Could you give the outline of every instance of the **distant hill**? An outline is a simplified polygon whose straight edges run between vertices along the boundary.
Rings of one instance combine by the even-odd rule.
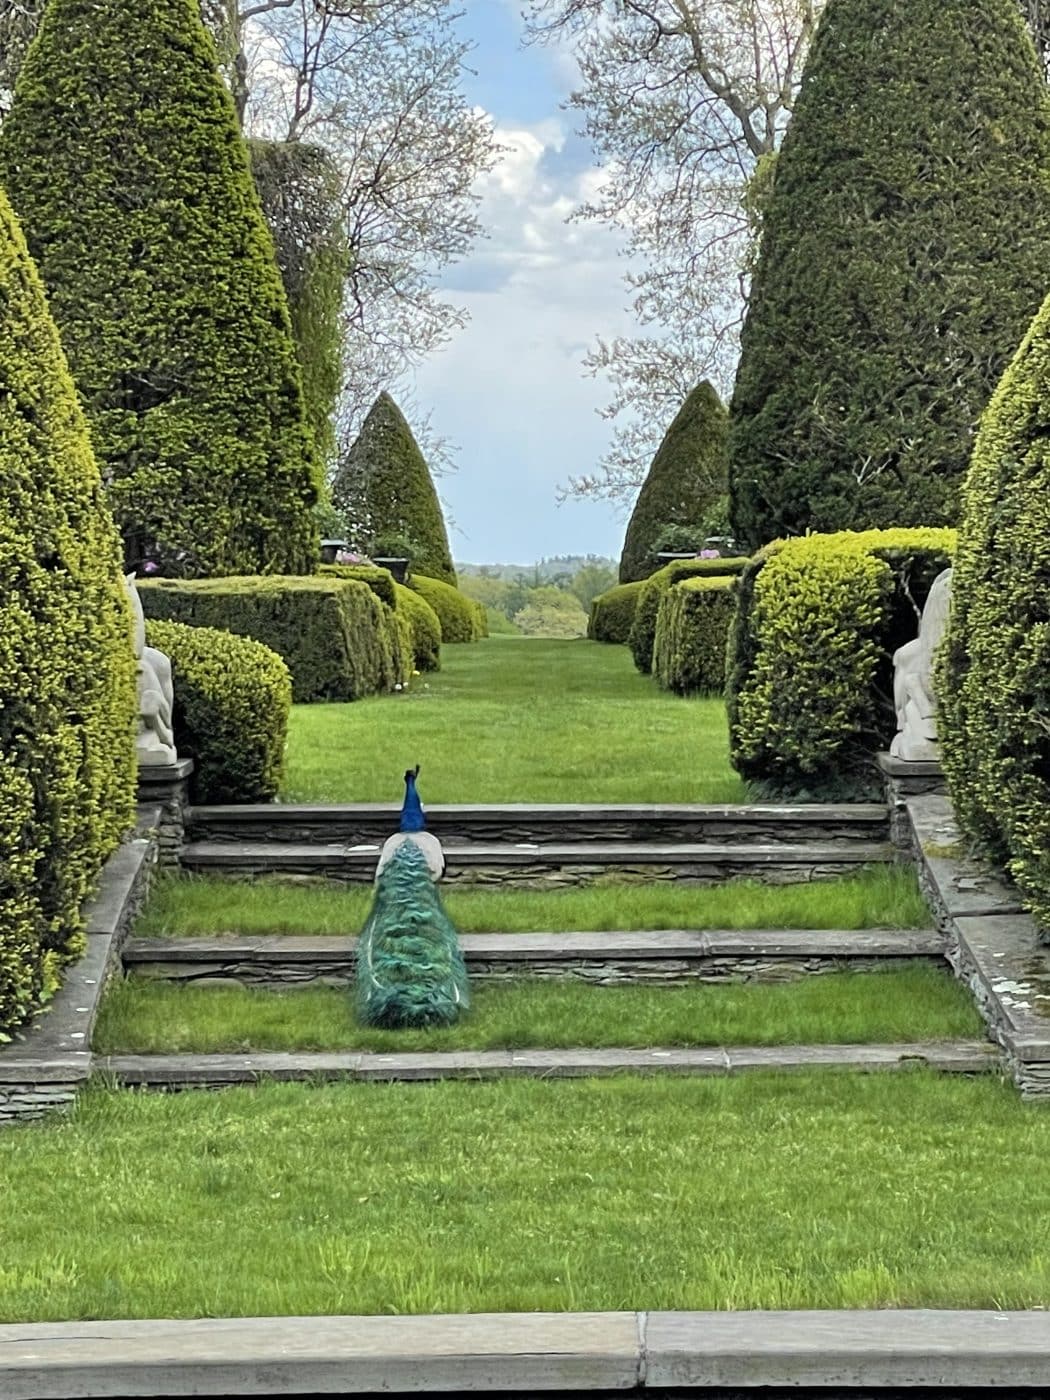
[[[572,577],[587,566],[617,566],[618,561],[608,557],[590,554],[585,556],[577,555],[555,556],[527,564],[503,563],[487,563],[483,564],[456,562],[455,567],[458,574],[478,576],[513,581],[524,579],[534,587],[557,578]]]

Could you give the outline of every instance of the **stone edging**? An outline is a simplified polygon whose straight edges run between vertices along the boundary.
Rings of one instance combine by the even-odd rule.
[[[91,1034],[106,981],[120,966],[120,950],[145,899],[156,849],[153,839],[137,837],[120,846],[104,865],[95,895],[84,907],[87,948],[85,955],[66,972],[63,984],[48,1007],[25,1027],[10,1044],[0,1046],[0,1123],[38,1118],[50,1110],[70,1107],[78,1089],[92,1073]]]
[[[425,1081],[452,1079],[482,1080],[500,1078],[588,1078],[625,1074],[721,1076],[768,1070],[844,1069],[869,1072],[902,1071],[922,1067],[947,1073],[978,1074],[1000,1069],[996,1048],[986,1042],[963,1040],[922,1043],[746,1047],[559,1049],[428,1052],[258,1052],[238,1054],[121,1054],[94,1058],[94,1069],[127,1087],[159,1089],[202,1089],[252,1085],[264,1080],[316,1082],[330,1080],[362,1082]]]
[[[58,1400],[62,1397],[335,1394],[414,1394],[695,1391],[718,1396],[761,1388],[878,1391],[909,1389],[1044,1388],[1050,1365],[1050,1314],[890,1309],[886,1311],[557,1313],[158,1320],[0,1325],[0,1388],[6,1400]]]
[[[970,986],[993,1039],[1002,1047],[1005,1062],[1023,1098],[1050,1098],[1050,947],[1041,941],[1033,919],[1023,910],[1018,893],[995,869],[968,856],[948,797],[930,794],[907,799],[906,806],[920,881],[940,928],[948,935],[948,957],[957,975]]]
[[[667,930],[636,932],[512,933],[462,934],[459,939],[470,975],[477,980],[502,980],[523,976],[581,980],[605,985],[643,982],[680,983],[727,980],[782,981],[842,970],[875,970],[897,960],[944,962],[948,941],[936,930],[803,930]],[[255,986],[346,985],[354,976],[357,938],[345,936],[226,935],[172,939],[147,937],[129,939],[123,950],[124,969],[136,976],[187,984],[236,983]]]

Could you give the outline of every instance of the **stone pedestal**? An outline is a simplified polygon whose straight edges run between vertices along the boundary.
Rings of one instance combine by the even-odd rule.
[[[882,779],[890,814],[890,838],[898,849],[911,850],[910,824],[904,807],[908,798],[932,793],[946,794],[947,788],[943,770],[937,761],[911,761],[898,758],[885,752],[875,755]]]
[[[159,864],[163,866],[178,866],[184,841],[185,825],[185,813],[189,805],[189,785],[194,766],[193,759],[182,759],[171,765],[140,765],[138,772],[138,789],[137,800],[141,811],[147,809],[149,827],[156,831],[159,851]]]

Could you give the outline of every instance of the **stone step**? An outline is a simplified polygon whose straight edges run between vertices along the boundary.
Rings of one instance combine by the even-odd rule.
[[[782,981],[836,970],[873,970],[889,960],[918,959],[941,961],[946,955],[946,940],[934,930],[742,930],[491,934],[461,934],[461,944],[472,979],[495,980],[526,976],[584,980],[597,983],[720,981]],[[122,950],[125,970],[139,977],[183,983],[233,982],[265,986],[312,983],[342,985],[354,977],[356,937],[267,935],[200,937],[180,939],[139,938],[130,940]]]
[[[879,1310],[501,1313],[73,1321],[0,1324],[0,1391],[7,1400],[65,1400],[75,1396],[288,1396],[294,1395],[565,1396],[704,1396],[712,1400],[793,1393],[802,1396],[956,1397],[961,1394],[1043,1395],[1050,1364],[1050,1316],[1044,1311]]]
[[[978,1074],[999,1068],[997,1048],[984,1041],[962,1040],[886,1045],[842,1045],[669,1049],[550,1049],[401,1053],[341,1052],[267,1052],[206,1055],[180,1054],[95,1056],[93,1069],[124,1086],[159,1089],[222,1088],[264,1081],[428,1081],[459,1078],[477,1081],[510,1077],[587,1078],[630,1073],[714,1076],[762,1070],[848,1069],[866,1071],[896,1071],[924,1067],[951,1073]]]
[[[887,843],[773,845],[618,843],[592,843],[535,845],[446,845],[446,884],[505,884],[544,888],[623,880],[635,882],[680,881],[696,884],[719,883],[739,876],[777,884],[835,878],[860,866],[893,861],[895,849]],[[357,882],[372,881],[380,847],[372,843],[356,846],[279,842],[209,841],[188,843],[182,850],[182,865],[188,871],[244,876],[275,874]]]
[[[732,805],[673,804],[669,805],[488,804],[484,805],[435,805],[426,806],[428,828],[446,844],[477,842],[487,845],[522,843],[701,842],[770,844],[779,841],[833,843],[884,841],[889,833],[888,807],[880,804]],[[197,841],[287,841],[298,844],[379,844],[397,828],[400,806],[392,804],[283,805],[194,806],[187,815],[188,840]]]

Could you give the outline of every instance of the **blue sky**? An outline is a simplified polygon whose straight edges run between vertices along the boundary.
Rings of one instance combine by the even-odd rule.
[[[472,562],[529,562],[540,557],[571,553],[619,555],[625,525],[618,510],[607,502],[556,502],[557,486],[595,466],[609,440],[610,428],[596,413],[608,400],[608,386],[584,375],[581,362],[596,334],[610,336],[631,330],[617,235],[593,224],[565,224],[566,217],[600,176],[588,145],[573,134],[573,115],[559,109],[575,80],[574,66],[564,49],[520,46],[522,26],[515,0],[467,0],[460,28],[475,47],[464,85],[468,101],[489,113],[504,152],[495,170],[480,183],[481,215],[489,234],[443,280],[450,298],[470,312],[470,324],[416,373],[413,398],[421,414],[431,413],[433,429],[456,444],[458,470],[438,483],[453,523],[452,544],[456,558]]]

